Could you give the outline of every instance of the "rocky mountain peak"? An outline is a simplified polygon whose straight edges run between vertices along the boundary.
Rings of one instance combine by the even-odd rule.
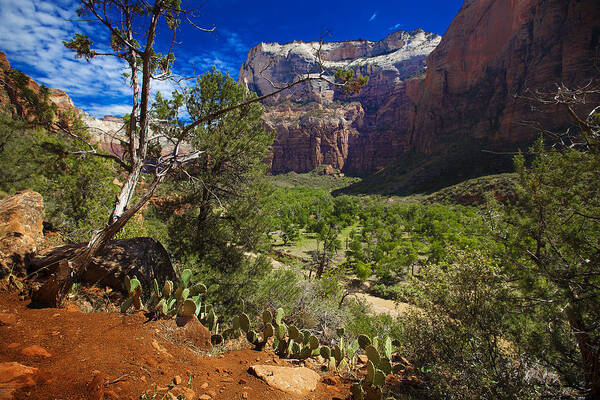
[[[411,32],[397,31],[379,41],[357,40],[325,43],[296,41],[284,44],[274,43],[260,43],[249,51],[247,60],[241,67],[239,79],[247,84],[249,89],[261,95],[266,94],[274,89],[269,81],[283,84],[291,82],[296,75],[308,72],[315,63],[315,56],[319,50],[325,66],[333,70],[339,68],[349,68],[363,74],[369,74],[371,79],[366,89],[382,83],[381,79],[394,83],[422,73],[425,68],[425,58],[441,42],[441,36],[418,29]],[[311,82],[303,87],[288,91],[269,100],[267,104],[275,104],[286,98],[306,103],[313,101],[330,103],[337,99],[331,87],[322,82]],[[387,76],[376,76],[383,73]]]

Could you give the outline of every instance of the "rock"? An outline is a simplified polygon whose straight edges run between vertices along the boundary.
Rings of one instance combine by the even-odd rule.
[[[170,353],[154,339],[153,338],[152,344],[151,342],[153,348],[157,350],[159,353],[163,354],[168,357],[172,357]],[[149,364],[154,360],[148,360],[148,364]]]
[[[200,387],[200,388],[205,389],[209,387],[209,386],[208,382],[205,382],[201,384]]]
[[[329,164],[345,173],[367,173],[391,166],[389,175],[378,174],[383,193],[407,194],[461,181],[472,177],[513,170],[512,158],[482,153],[482,149],[510,152],[525,148],[539,133],[539,128],[527,122],[537,121],[545,129],[559,133],[572,124],[567,113],[555,105],[540,106],[528,100],[536,90],[552,92],[556,84],[563,83],[569,87],[582,87],[597,75],[597,50],[600,45],[600,8],[595,0],[523,0],[516,2],[501,0],[466,0],[443,37],[420,31],[394,33],[380,42],[358,41],[327,43],[323,50],[325,65],[333,67],[346,67],[369,76],[369,82],[358,95],[344,96],[322,82],[300,85],[266,100],[265,124],[276,131],[270,164],[272,173],[311,171],[320,164]],[[308,70],[316,47],[314,43],[293,42],[288,44],[262,43],[251,49],[238,78],[252,90],[263,95],[271,90],[269,82],[258,73],[271,63],[263,73],[269,80],[280,83],[291,82],[298,72]],[[575,107],[584,115],[600,101],[596,95]],[[390,178],[403,177],[390,189]],[[373,190],[372,182],[366,182],[363,190]]]
[[[103,400],[105,395],[104,390],[104,386],[105,380],[103,375],[98,371],[93,371],[93,377],[86,387],[88,395],[88,400]]]
[[[337,376],[327,376],[322,379],[323,383],[324,383],[331,386],[336,386],[340,384],[341,382],[340,378]]]
[[[178,375],[176,375],[173,379],[173,383],[176,385],[180,385],[182,382],[182,378]]]
[[[9,400],[13,399],[13,393],[20,389],[36,385],[35,376],[38,370],[37,368],[26,366],[16,362],[2,362],[0,365],[0,400]]]
[[[544,129],[559,132],[568,124],[568,114],[554,106],[532,108],[528,98],[535,90],[552,91],[559,82],[573,87],[585,84],[593,77],[597,76],[596,63],[600,24],[600,9],[596,0],[525,0],[514,3],[500,0],[467,0],[453,20],[437,48],[428,56],[426,77],[422,84],[415,109],[411,148],[423,154],[439,153],[450,143],[460,139],[481,140],[488,149],[511,147],[516,151],[519,143],[529,142],[538,136],[539,128],[523,122],[536,120]],[[588,108],[598,103],[590,100]],[[479,149],[463,149],[470,153]]]
[[[148,237],[115,240],[111,241],[92,261],[81,278],[83,282],[109,287],[116,290],[124,291],[124,279],[126,275],[137,277],[145,290],[149,290],[153,279],[157,279],[161,283],[168,279],[176,281],[176,273],[171,263],[169,255],[160,242]],[[47,274],[55,273],[53,266],[58,264],[58,260],[72,257],[75,252],[87,244],[79,244],[58,247],[50,250],[32,260],[30,268],[30,272],[46,267]]]
[[[320,379],[320,375],[314,371],[304,367],[286,367],[262,365],[250,366],[249,372],[250,372],[266,382],[270,386],[276,388],[285,392],[297,395],[304,396],[315,390]]]
[[[276,136],[270,161],[272,173],[310,171],[322,164],[329,164],[336,169],[365,172],[387,165],[399,151],[403,151],[408,135],[398,131],[408,126],[408,116],[414,106],[407,93],[408,83],[415,76],[421,75],[425,67],[425,58],[441,40],[440,36],[419,29],[412,32],[398,31],[378,42],[364,40],[327,43],[321,52],[326,66],[333,68],[346,67],[364,75],[369,75],[369,81],[358,95],[345,95],[326,83],[317,81],[297,86],[266,100],[267,112],[264,117],[266,125],[276,130]],[[308,70],[314,61],[314,51],[319,44],[294,41],[287,44],[261,43],[249,51],[247,60],[241,67],[239,80],[260,95],[273,91],[267,79],[280,83],[291,82],[300,71]],[[393,101],[388,101],[393,93]]]
[[[211,396],[207,394],[204,394],[198,397],[199,400],[209,400],[213,398]]]
[[[0,278],[11,271],[19,275],[23,275],[25,271],[24,267],[29,258],[37,251],[37,247],[43,239],[44,204],[42,197],[39,193],[30,190],[26,190],[4,199],[0,200]]]
[[[0,313],[0,326],[12,326],[16,324],[18,320],[16,316],[16,315],[9,313]]]
[[[184,387],[177,387],[168,392],[176,399],[181,399],[181,397],[186,400],[194,400],[196,399],[196,395],[195,391],[190,388]]]
[[[47,350],[42,347],[38,345],[32,345],[21,350],[21,354],[32,357],[38,357],[49,358],[52,356],[51,355]]]

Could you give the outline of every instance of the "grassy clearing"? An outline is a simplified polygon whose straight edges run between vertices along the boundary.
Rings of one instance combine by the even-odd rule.
[[[292,172],[270,176],[268,178],[270,183],[277,187],[284,188],[289,188],[301,186],[309,188],[320,189],[331,191],[343,188],[351,185],[360,182],[361,178],[336,175],[319,175],[319,168],[314,171],[300,174]]]

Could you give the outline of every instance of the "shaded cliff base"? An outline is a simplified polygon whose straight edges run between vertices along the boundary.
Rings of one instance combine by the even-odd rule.
[[[524,141],[516,143],[509,143],[501,145],[480,140],[465,139],[447,144],[444,150],[429,155],[413,151],[402,154],[394,161],[392,165],[377,172],[352,185],[334,191],[333,195],[346,194],[371,194],[405,196],[416,194],[430,194],[442,189],[468,180],[486,175],[506,173],[514,171],[513,160],[515,151],[521,150],[525,153],[533,141]]]

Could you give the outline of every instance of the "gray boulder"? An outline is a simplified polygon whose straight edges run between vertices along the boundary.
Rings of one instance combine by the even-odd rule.
[[[148,289],[155,278],[161,283],[167,279],[176,280],[176,273],[171,263],[169,255],[161,243],[151,237],[139,237],[128,239],[113,240],[94,258],[80,279],[84,283],[110,287],[115,290],[124,291],[124,279],[126,275],[135,276],[139,279],[144,289]],[[42,277],[54,273],[60,260],[71,258],[79,248],[87,244],[83,243],[54,248],[30,261],[29,272],[38,272]]]

